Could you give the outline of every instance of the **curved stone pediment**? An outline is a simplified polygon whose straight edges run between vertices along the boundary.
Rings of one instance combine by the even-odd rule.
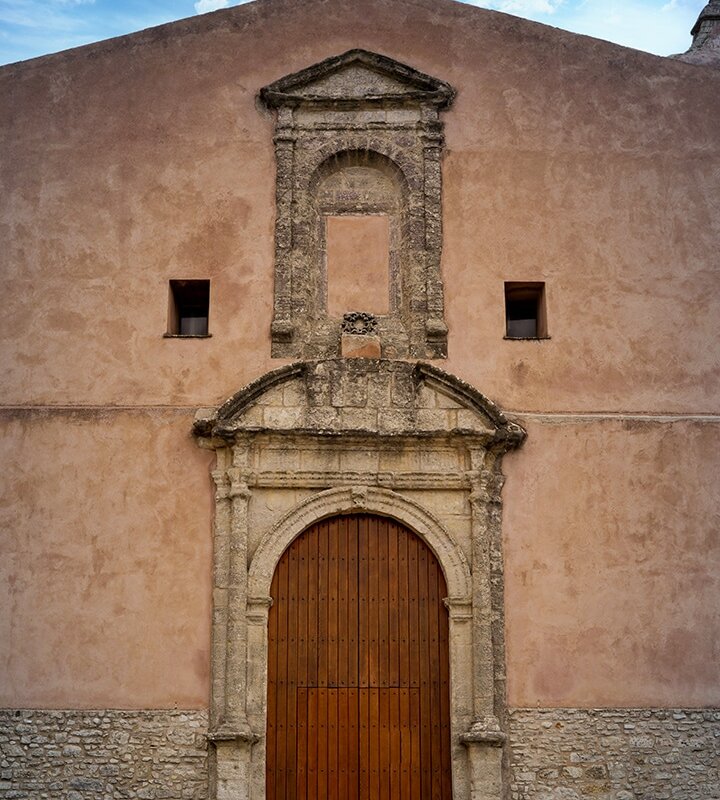
[[[355,359],[333,359],[320,361],[300,362],[274,370],[242,389],[216,410],[202,409],[197,415],[194,429],[197,436],[230,439],[240,432],[305,432],[320,435],[356,433],[390,436],[425,436],[435,434],[458,434],[478,436],[486,443],[504,443],[507,449],[521,443],[526,433],[518,424],[509,421],[493,402],[461,380],[427,363],[385,360]]]

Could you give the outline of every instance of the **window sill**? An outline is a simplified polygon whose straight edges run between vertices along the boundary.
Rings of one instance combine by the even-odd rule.
[[[525,337],[516,337],[504,336],[503,339],[510,341],[539,341],[550,340],[551,336],[547,336]]]
[[[212,338],[212,334],[176,334],[164,333],[162,338],[175,339],[205,339]]]

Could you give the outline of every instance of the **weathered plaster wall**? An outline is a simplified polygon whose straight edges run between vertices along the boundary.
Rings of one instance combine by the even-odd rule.
[[[0,70],[3,144],[1,234],[5,243],[6,317],[2,358],[6,402],[186,402],[200,405],[215,401],[270,368],[268,333],[271,318],[274,203],[273,115],[256,107],[256,91],[276,78],[354,46],[380,51],[450,82],[459,92],[446,118],[447,152],[444,167],[444,274],[450,339],[448,367],[509,408],[533,410],[717,411],[718,372],[713,340],[720,303],[715,258],[720,221],[716,188],[719,73],[451,2],[366,0],[353,4],[266,0],[145,33]],[[503,342],[502,280],[548,280],[549,343]],[[211,341],[164,341],[168,278],[212,278]]]
[[[720,593],[720,540],[717,535],[720,504],[720,425],[692,422],[531,420],[525,419],[529,435],[523,449],[506,457],[504,499],[508,681],[509,704],[515,706],[700,706],[720,704],[720,649],[718,597]]]
[[[360,310],[374,314],[387,314],[390,306],[389,269],[390,237],[388,215],[355,216],[327,216],[325,230],[326,240],[327,294],[328,312],[339,317],[348,312]]]
[[[2,528],[15,534],[1,539],[0,571],[10,594],[0,613],[2,705],[50,707],[204,707],[208,692],[211,498],[207,471],[209,458],[189,438],[190,415],[182,411],[105,412],[100,420],[77,412],[23,414],[3,421],[2,456],[9,479],[3,483]],[[524,420],[530,434],[524,448],[505,460],[504,512],[509,703],[513,705],[623,706],[704,705],[720,703],[717,604],[720,563],[717,529],[719,428],[703,423]],[[461,539],[468,511],[449,495],[420,497]],[[279,513],[260,492],[258,510]]]
[[[129,412],[108,411],[100,415],[75,412],[2,415],[0,444],[4,478],[0,486],[0,583],[7,594],[0,607],[0,707],[79,708],[206,708],[208,700],[211,556],[209,454],[199,450],[189,434],[192,416],[184,411],[141,410]]]
[[[0,71],[0,134],[2,138],[0,230],[5,303],[0,348],[4,406],[81,404],[85,410],[2,411],[3,504],[0,570],[11,599],[0,605],[0,706],[203,707],[207,704],[211,517],[209,459],[189,439],[191,408],[215,403],[278,363],[269,359],[272,306],[274,194],[273,117],[255,106],[259,86],[352,46],[383,52],[451,83],[459,92],[446,120],[443,265],[450,358],[444,364],[512,412],[720,413],[716,332],[720,301],[717,245],[720,226],[717,189],[720,74],[442,0],[337,2],[267,0]],[[505,500],[509,690],[513,705],[704,705],[718,702],[718,552],[718,422],[541,421],[520,417],[531,433],[524,449],[508,460]],[[503,280],[547,280],[549,342],[503,341]],[[164,340],[169,278],[211,278],[210,340]],[[98,406],[170,404],[184,408],[123,411]]]

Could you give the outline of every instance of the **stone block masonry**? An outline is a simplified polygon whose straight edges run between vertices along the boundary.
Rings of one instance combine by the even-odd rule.
[[[160,800],[208,800],[207,713],[198,711],[66,711],[2,710],[0,714],[0,799],[5,800]]]
[[[511,769],[510,796],[513,800],[693,800],[720,800],[720,710],[616,709],[514,709],[509,712],[509,755]]]

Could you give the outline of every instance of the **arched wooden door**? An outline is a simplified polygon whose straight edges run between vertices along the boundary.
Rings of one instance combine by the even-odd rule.
[[[424,542],[401,524],[383,517],[357,514],[337,517],[315,524],[295,540],[280,560],[272,582],[269,638],[267,750],[267,800],[451,800],[448,625],[445,581],[437,560]]]

